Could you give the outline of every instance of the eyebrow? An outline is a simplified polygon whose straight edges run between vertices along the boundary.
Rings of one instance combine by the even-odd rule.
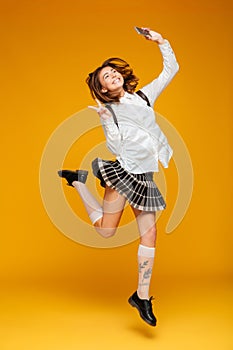
[[[110,73],[109,72],[108,70],[106,73],[104,73],[103,77],[104,79],[106,75]],[[112,67],[110,70],[111,73],[113,70],[116,70]]]

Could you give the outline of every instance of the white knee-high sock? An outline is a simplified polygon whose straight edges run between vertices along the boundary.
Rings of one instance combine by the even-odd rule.
[[[138,250],[138,286],[137,293],[139,298],[142,299],[149,299],[149,289],[153,266],[155,253],[155,248],[151,247],[148,247],[140,244]]]
[[[89,216],[89,217],[93,224],[101,218],[103,217],[103,210],[101,206],[98,202],[90,192],[85,184],[82,183],[77,181],[75,181],[72,183],[75,188],[79,194],[83,202]]]

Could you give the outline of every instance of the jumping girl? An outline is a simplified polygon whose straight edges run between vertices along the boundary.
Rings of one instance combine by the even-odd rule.
[[[96,200],[89,191],[85,184],[88,174],[87,170],[62,170],[58,171],[59,176],[65,178],[70,186],[74,187],[80,195],[92,223],[99,234],[106,238],[113,236],[117,229],[127,200],[136,218],[140,237],[138,252],[138,284],[137,289],[130,297],[128,301],[132,306],[137,308],[142,319],[151,326],[156,326],[156,321],[152,307],[152,297],[148,297],[155,253],[156,231],[156,211],[165,209],[166,205],[162,196],[153,179],[153,173],[158,171],[158,161],[166,168],[172,155],[172,150],[165,136],[156,122],[156,118],[153,108],[155,101],[177,72],[179,68],[175,55],[168,41],[158,33],[147,28],[143,28],[147,32],[145,39],[157,43],[163,58],[163,69],[159,76],[139,91],[135,92],[138,83],[138,79],[127,62],[118,58],[110,58],[88,76],[87,81],[92,97],[96,100],[98,107],[93,107],[100,116],[108,148],[116,158],[115,160],[104,160],[97,157],[92,163],[93,172],[105,189],[102,207]]]

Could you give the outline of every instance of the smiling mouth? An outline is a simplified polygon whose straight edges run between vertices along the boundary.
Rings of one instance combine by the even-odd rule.
[[[119,82],[120,82],[120,78],[117,78],[113,80],[113,84],[115,84]]]

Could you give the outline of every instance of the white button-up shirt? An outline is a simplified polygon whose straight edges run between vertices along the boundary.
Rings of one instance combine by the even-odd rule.
[[[141,89],[148,98],[150,102],[151,107],[147,106],[146,101],[136,94],[132,94],[125,92],[124,96],[120,98],[120,102],[111,104],[117,118],[118,126],[115,123],[112,117],[105,119],[101,118],[101,122],[105,133],[108,149],[115,155],[123,168],[132,173],[158,172],[158,160],[166,169],[173,152],[169,145],[166,137],[161,130],[156,122],[156,116],[153,109],[154,103],[160,94],[173,78],[179,69],[177,61],[169,42],[166,39],[164,44],[158,45],[163,57],[163,69],[159,76],[150,83]]]

